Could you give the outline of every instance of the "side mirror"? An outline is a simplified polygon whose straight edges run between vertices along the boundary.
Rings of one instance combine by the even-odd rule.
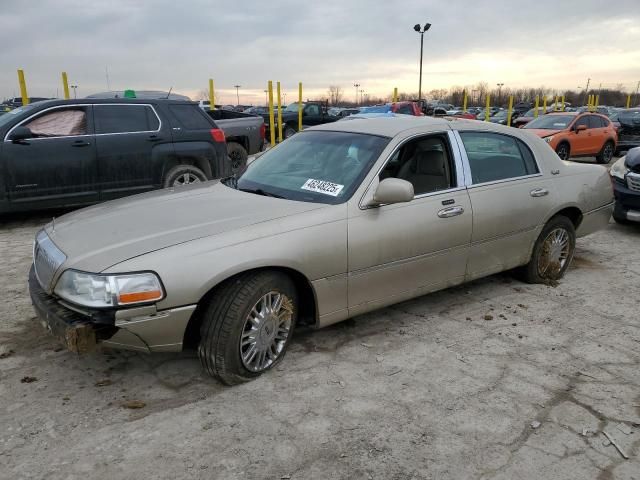
[[[414,189],[412,184],[405,180],[394,178],[386,178],[380,182],[375,192],[372,201],[368,204],[371,206],[377,206],[383,204],[393,204],[397,203],[408,202],[412,200],[414,196]]]
[[[587,130],[587,126],[585,125],[579,125],[575,127],[575,132],[578,133],[582,131]]]
[[[14,129],[9,138],[12,142],[17,142],[28,139],[33,138],[34,136],[31,130],[28,127],[20,126]]]

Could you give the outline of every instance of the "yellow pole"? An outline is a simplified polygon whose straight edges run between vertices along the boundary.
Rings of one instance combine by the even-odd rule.
[[[485,117],[485,121],[489,121],[490,115],[490,95],[488,92],[486,95],[486,100]]]
[[[27,93],[27,89],[24,75],[24,71],[22,69],[18,69],[18,77],[21,94],[23,107],[24,105],[29,105],[29,98]]]
[[[592,106],[594,101],[593,99],[593,95],[589,95],[588,110],[588,111],[592,111]]]
[[[302,82],[299,82],[299,91],[298,112],[298,131],[302,131],[302,115],[303,111],[302,98],[303,98],[302,93]]]
[[[62,72],[62,79],[63,87],[64,97],[65,101],[70,99],[69,87],[67,74],[66,72]]]
[[[557,94],[555,97],[554,104],[554,111],[558,111],[559,110],[558,105],[559,98]]]
[[[565,111],[565,97],[564,94],[561,98],[561,111]]]
[[[543,114],[546,114],[547,112],[547,98],[545,94],[543,97]]]
[[[595,111],[597,111],[597,107],[599,106],[599,94],[595,96],[594,112]]]
[[[278,116],[277,114],[278,122],[278,142],[281,143],[283,139],[282,137],[283,131],[282,121],[281,100],[281,88],[279,80],[277,83],[277,94]]]
[[[270,139],[270,143],[272,147],[275,146],[275,123],[273,107],[273,87],[272,82],[270,79],[268,82],[269,113]]]
[[[393,103],[398,102],[398,88],[396,87],[394,88],[393,97]]]
[[[513,107],[513,103],[514,97],[511,95],[509,98],[508,110],[507,121],[507,126],[511,126],[512,114]]]
[[[627,98],[626,107],[628,110],[630,107],[631,99],[631,95],[629,94]]]
[[[209,94],[210,110],[214,110],[215,108],[214,84],[214,80],[210,78],[209,81]]]
[[[536,118],[538,117],[539,109],[539,95],[536,95],[535,101],[534,112],[534,118]]]
[[[468,101],[466,88],[463,92],[463,112],[466,113],[467,111],[467,107]]]

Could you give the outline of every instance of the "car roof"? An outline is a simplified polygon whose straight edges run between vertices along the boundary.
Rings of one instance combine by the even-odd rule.
[[[308,130],[312,130],[341,131],[355,133],[363,133],[389,137],[393,137],[405,131],[420,127],[436,128],[450,129],[452,120],[424,116],[398,115],[395,114],[382,117],[366,118],[360,118],[346,117],[346,119],[309,128]]]
[[[34,102],[33,105],[37,104],[38,107],[45,107],[70,105],[111,104],[148,104],[155,103],[178,104],[191,104],[198,105],[194,102],[185,100],[165,99],[143,99],[121,98],[98,99],[96,98],[86,98],[84,99],[79,99],[63,100],[59,99]]]

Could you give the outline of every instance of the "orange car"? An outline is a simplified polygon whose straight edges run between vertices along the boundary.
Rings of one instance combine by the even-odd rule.
[[[616,149],[617,139],[617,134],[613,125],[607,117],[597,113],[553,112],[541,116],[527,124],[522,128],[543,138],[556,152],[561,159],[566,160],[573,157],[595,156],[598,163],[606,164],[610,162]]]

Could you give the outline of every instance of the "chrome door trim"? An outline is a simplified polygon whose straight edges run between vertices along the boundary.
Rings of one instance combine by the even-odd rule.
[[[49,111],[63,108],[78,107],[91,107],[107,105],[147,106],[151,108],[159,122],[159,128],[156,130],[128,132],[106,133],[99,134],[67,135],[46,137],[27,139],[30,141],[47,140],[65,138],[75,138],[110,135],[116,135],[138,133],[157,133],[161,131],[162,127],[162,121],[153,105],[149,104],[135,103],[116,103],[94,104],[92,103],[82,104],[73,103],[71,104],[58,105],[46,108],[34,113],[21,121],[10,129],[5,136],[3,142],[13,142],[8,139],[13,130],[29,121],[35,117]],[[92,117],[92,122],[95,130],[95,124]]]

